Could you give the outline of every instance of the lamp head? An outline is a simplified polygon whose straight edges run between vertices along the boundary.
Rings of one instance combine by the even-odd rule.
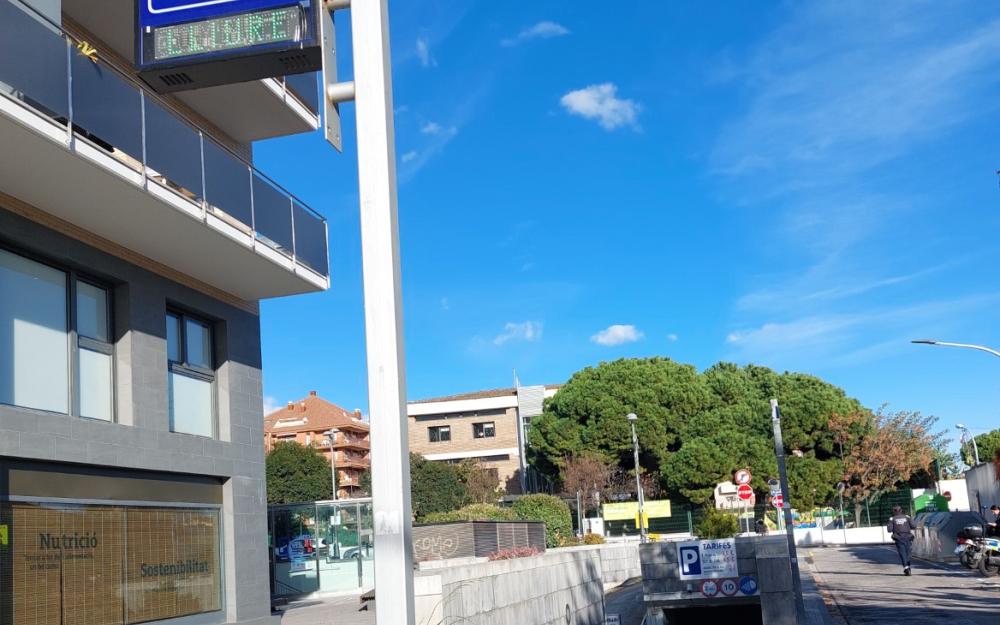
[[[959,423],[954,427],[959,430],[963,430],[963,431],[968,429],[964,424],[960,423]]]
[[[916,340],[911,340],[911,343],[916,344],[937,345],[938,341],[930,339],[918,339]]]
[[[636,421],[638,418],[636,414],[634,413],[629,413],[626,418],[630,421]]]
[[[331,429],[323,433],[327,436],[332,437],[339,433],[339,429],[337,428],[331,428]]]

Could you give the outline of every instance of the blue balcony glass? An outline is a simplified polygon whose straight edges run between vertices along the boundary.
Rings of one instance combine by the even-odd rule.
[[[132,170],[136,179],[166,187],[205,219],[213,215],[255,244],[280,254],[273,258],[291,260],[297,274],[304,267],[324,278],[328,277],[327,221],[234,151],[213,139],[209,133],[170,107],[138,81],[101,59],[99,54],[85,55],[72,37],[17,0],[0,0],[0,96],[45,117],[66,129],[66,142],[82,141]],[[315,73],[285,79],[285,86],[313,109],[318,105],[318,89]]]

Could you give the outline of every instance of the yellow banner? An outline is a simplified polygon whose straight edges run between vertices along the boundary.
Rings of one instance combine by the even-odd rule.
[[[602,515],[605,521],[624,520],[630,520],[635,521],[638,517],[638,502],[632,502],[614,503],[604,504],[602,507]],[[644,501],[644,507],[643,511],[646,519],[653,518],[666,518],[672,516],[671,507],[671,502],[667,500]]]

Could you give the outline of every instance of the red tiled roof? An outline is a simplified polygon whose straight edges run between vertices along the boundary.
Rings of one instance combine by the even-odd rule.
[[[514,387],[476,391],[467,393],[441,397],[409,401],[409,403],[414,404],[480,399],[510,396],[516,395],[516,387]],[[560,383],[555,385],[545,385],[546,390],[557,389],[562,388]]]
[[[368,432],[369,424],[355,418],[355,414],[317,396],[314,391],[306,398],[293,402],[289,402],[288,406],[266,415],[264,419],[264,433],[316,431],[324,431],[333,427]],[[287,426],[280,426],[281,422],[287,422]],[[304,421],[304,423],[293,423],[298,421]]]

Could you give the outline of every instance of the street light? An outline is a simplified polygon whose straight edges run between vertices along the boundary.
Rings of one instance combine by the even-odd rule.
[[[1000,357],[1000,351],[981,345],[950,342],[941,341],[929,339],[919,339],[917,340],[912,340],[911,343],[916,344],[933,345],[938,346],[964,348],[987,352],[995,356]]]
[[[920,339],[911,341],[912,343],[939,346],[963,348],[986,352],[995,356],[1000,357],[1000,351],[981,345],[939,341],[930,339]],[[957,424],[955,428],[970,436],[972,442],[974,454],[974,462],[978,467],[979,461],[978,449],[974,436],[964,424]]]
[[[636,479],[638,503],[638,516],[640,531],[640,542],[646,542],[647,536],[646,525],[644,515],[644,496],[640,477],[639,448],[635,425],[638,418],[635,413],[628,413],[627,418],[631,427],[631,434],[632,438]]]
[[[971,440],[974,454],[973,453],[974,461],[974,466],[978,466],[980,463],[977,444],[974,436],[967,427],[963,424],[959,423],[960,424],[956,424],[956,429],[963,432],[966,436],[967,434]]]
[[[329,439],[332,484],[332,500],[337,502],[338,496],[335,453],[334,447],[336,434],[339,433],[339,429],[335,428],[332,428],[324,433]]]

